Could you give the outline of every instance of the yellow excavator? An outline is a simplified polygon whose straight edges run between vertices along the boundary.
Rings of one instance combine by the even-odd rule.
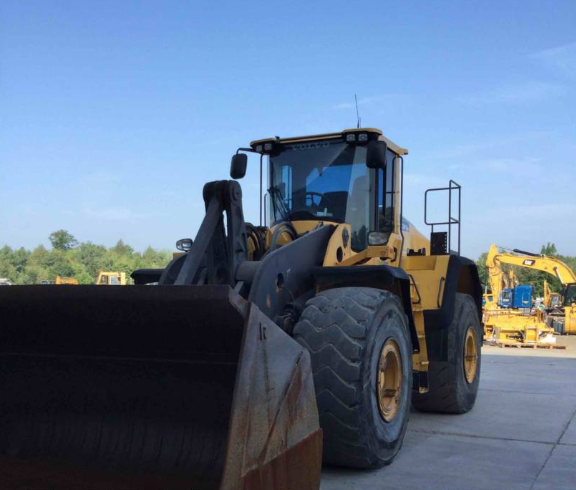
[[[460,186],[456,183],[426,191],[425,222],[433,227],[428,240],[403,216],[403,166],[407,152],[375,129],[361,128],[320,135],[256,140],[233,155],[229,180],[206,183],[203,193],[206,213],[195,239],[178,240],[179,253],[165,268],[134,271],[135,286],[105,289],[95,285],[72,288],[13,287],[0,289],[0,490],[40,489],[85,490],[135,489],[318,490],[322,463],[373,469],[391,463],[402,445],[411,406],[426,412],[463,413],[473,409],[480,380],[482,329],[480,321],[482,292],[475,263],[460,255]],[[260,158],[260,221],[257,226],[244,221],[240,180],[246,173],[248,153]],[[427,215],[429,194],[448,193],[450,205],[445,218],[434,222]],[[263,196],[265,161],[269,178],[267,198]]]
[[[490,248],[486,262],[490,286],[492,293],[491,301],[486,303],[484,311],[484,325],[486,338],[497,342],[517,341],[523,343],[550,343],[555,341],[553,332],[572,334],[576,334],[576,277],[571,269],[561,261],[555,258],[531,253],[515,249],[508,253],[503,251],[494,243]],[[516,284],[507,282],[502,279],[505,275],[501,266],[503,264],[521,267],[546,272],[558,278],[564,287],[563,292],[558,296],[559,306],[551,308],[552,294],[546,282],[544,290],[544,303],[548,308],[549,318],[554,320],[547,322],[541,311],[531,311],[532,303],[528,300],[528,308],[522,308],[520,303],[517,309],[508,308],[506,304],[506,293],[515,289]]]
[[[547,282],[544,289],[545,299],[544,303],[548,311],[549,318],[553,320],[553,325],[556,332],[563,334],[576,335],[576,275],[568,265],[556,258],[515,249],[512,254],[499,254],[498,260],[514,265],[533,270],[542,271],[554,276],[559,280],[562,286],[562,290],[559,294],[551,292]]]

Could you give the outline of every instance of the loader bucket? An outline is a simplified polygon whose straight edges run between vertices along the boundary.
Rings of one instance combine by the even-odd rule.
[[[0,490],[41,489],[66,490],[190,490],[219,489],[223,490],[318,489],[322,446],[308,353],[261,312],[226,286],[131,286],[103,288],[95,286],[16,286],[0,288]]]

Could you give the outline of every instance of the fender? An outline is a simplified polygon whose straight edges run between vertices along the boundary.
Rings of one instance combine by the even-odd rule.
[[[370,287],[390,291],[400,297],[405,312],[408,318],[409,325],[413,348],[414,352],[419,352],[420,346],[414,322],[410,292],[410,278],[403,269],[387,265],[367,266],[355,265],[357,266],[346,266],[316,267],[311,270],[317,289],[324,290],[339,287]]]
[[[478,313],[479,318],[482,319],[482,291],[476,264],[470,259],[452,254],[449,260],[443,287],[441,308],[431,310],[424,310],[424,316],[428,353],[430,360],[442,361],[447,359],[447,332],[452,322],[454,315],[456,293],[464,293],[469,295],[474,299]]]

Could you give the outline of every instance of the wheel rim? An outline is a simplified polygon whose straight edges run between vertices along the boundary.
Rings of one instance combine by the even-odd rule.
[[[464,347],[464,369],[466,381],[470,384],[475,380],[478,361],[478,347],[476,331],[474,327],[470,326],[466,333]]]
[[[397,414],[399,409],[401,398],[403,374],[402,371],[402,362],[399,347],[396,341],[390,339],[385,342],[381,352],[378,369],[378,398],[380,413],[383,419],[387,422],[392,421]]]

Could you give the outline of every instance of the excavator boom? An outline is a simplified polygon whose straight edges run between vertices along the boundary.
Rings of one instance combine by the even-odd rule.
[[[546,272],[558,278],[560,282],[564,285],[572,283],[576,283],[576,275],[568,265],[558,259],[542,255],[537,255],[521,251],[516,249],[512,250],[517,254],[513,254],[500,252],[496,245],[492,245],[489,252],[486,263],[488,267],[493,267],[498,263],[508,264],[535,270]]]

